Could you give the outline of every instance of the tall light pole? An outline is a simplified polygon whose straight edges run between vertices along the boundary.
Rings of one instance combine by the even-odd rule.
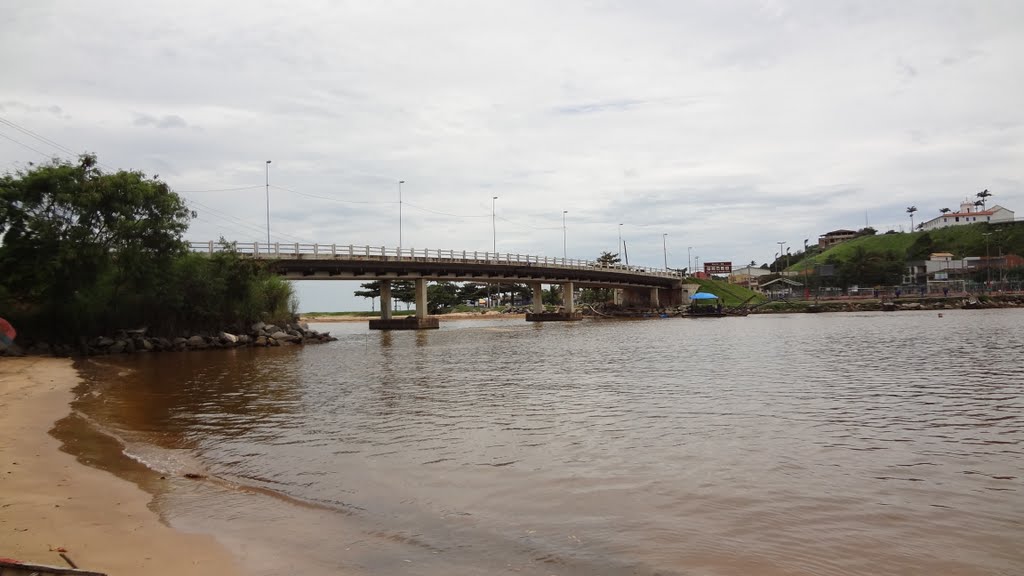
[[[783,246],[787,243],[784,241],[778,241],[780,242],[776,242],[780,247],[779,253],[780,255],[784,254]],[[777,266],[779,272],[781,277],[782,271],[781,266]]]
[[[267,239],[268,251],[269,253],[271,240],[270,231],[270,217],[269,194],[269,167],[271,163],[271,160],[266,160],[265,167],[266,196],[267,220]]]
[[[691,253],[692,247],[687,246],[688,258],[688,265],[687,269],[688,273],[693,274],[692,263]]]
[[[496,249],[496,230],[495,211],[495,207],[497,196],[493,196],[492,199],[492,249],[495,254],[497,254]]]
[[[695,268],[699,268],[699,256],[694,256],[694,264]]]
[[[618,223],[618,244],[617,251],[618,251],[617,255],[621,263],[622,260],[622,246],[621,229],[623,225],[622,223]]]
[[[667,233],[663,233],[663,247],[664,263],[664,267],[667,271],[668,268],[667,261]]]
[[[567,260],[566,239],[566,217],[567,211],[563,210],[562,214],[563,216],[563,260]]]
[[[406,182],[403,180],[398,180],[399,204],[399,231],[400,233],[398,247],[400,252],[402,245],[402,185]]]

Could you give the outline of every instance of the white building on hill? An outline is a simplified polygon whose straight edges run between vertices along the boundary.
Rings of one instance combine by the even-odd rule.
[[[998,205],[982,210],[977,207],[969,200],[965,200],[960,206],[960,211],[946,213],[923,223],[922,230],[929,230],[953,226],[985,222],[990,223],[1014,221],[1014,212]]]

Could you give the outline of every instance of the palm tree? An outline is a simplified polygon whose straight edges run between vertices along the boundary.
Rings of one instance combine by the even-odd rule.
[[[914,212],[918,211],[918,209],[914,206],[909,206],[906,210],[910,217],[911,223],[911,228],[912,232],[914,230],[913,217]]]
[[[984,201],[982,200],[977,200],[979,201],[976,201],[972,204],[976,207],[980,207],[984,208]]]
[[[980,199],[983,209],[987,204],[987,198],[993,195],[986,189],[976,194],[976,196]]]
[[[952,210],[948,208],[943,208],[939,210],[941,214],[945,214],[950,212]]]

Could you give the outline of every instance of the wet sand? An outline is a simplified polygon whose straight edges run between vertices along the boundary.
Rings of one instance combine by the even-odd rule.
[[[0,556],[27,562],[67,567],[57,549],[62,547],[79,568],[116,575],[232,575],[241,573],[236,559],[211,536],[183,533],[166,526],[148,506],[152,497],[134,484],[103,471],[80,464],[75,457],[60,450],[60,442],[49,434],[56,421],[67,415],[78,377],[70,359],[34,358],[0,359],[0,488]]]

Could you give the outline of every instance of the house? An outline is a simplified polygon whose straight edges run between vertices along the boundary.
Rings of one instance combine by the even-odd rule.
[[[782,299],[789,298],[793,293],[795,288],[801,288],[805,285],[801,283],[786,277],[780,277],[760,285],[760,291],[772,299]]]
[[[1009,222],[1014,221],[1014,212],[996,204],[991,209],[981,209],[968,199],[961,203],[959,212],[949,212],[927,221],[922,224],[921,229],[928,230],[943,228],[953,226],[971,224],[982,222],[988,223]]]
[[[818,244],[821,249],[826,249],[834,245],[857,237],[859,232],[841,229],[825,233],[824,235],[819,236]]]
[[[753,290],[756,290],[758,286],[758,278],[764,276],[770,275],[771,271],[767,269],[753,266],[745,266],[741,268],[733,268],[728,278],[728,283],[744,286]]]

